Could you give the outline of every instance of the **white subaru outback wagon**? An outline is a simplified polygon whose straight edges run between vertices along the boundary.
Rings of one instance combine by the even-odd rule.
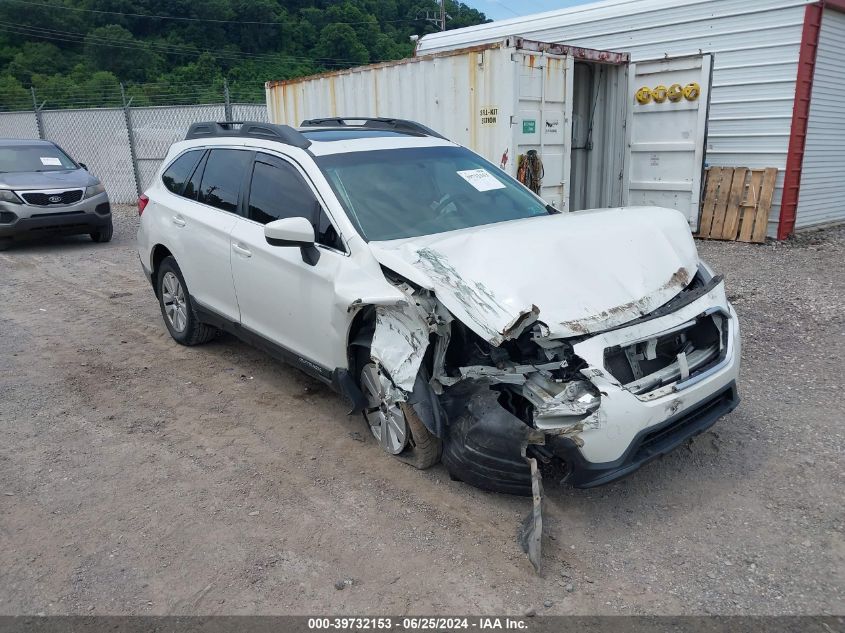
[[[650,207],[601,209],[561,214],[493,164],[419,124],[399,119],[355,119],[306,120],[300,128],[260,123],[194,123],[184,141],[174,144],[153,184],[140,199],[139,254],[158,299],[166,327],[178,344],[193,345],[208,341],[219,330],[228,331],[325,382],[347,397],[385,451],[422,469],[442,460],[453,477],[490,490],[536,496],[540,472],[551,472],[582,488],[619,479],[706,429],[737,405],[740,340],[737,316],[727,300],[724,284],[699,258],[685,218],[675,210]]]

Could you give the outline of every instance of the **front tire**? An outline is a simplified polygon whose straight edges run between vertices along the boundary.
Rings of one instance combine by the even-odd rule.
[[[201,344],[211,340],[217,333],[216,329],[200,321],[196,314],[187,286],[175,258],[168,256],[160,264],[157,272],[156,289],[164,322],[170,334],[175,341],[183,345],[190,346]]]
[[[90,236],[93,241],[97,243],[105,243],[111,241],[113,234],[113,225],[111,221],[105,226],[100,228],[96,231],[90,233]]]
[[[369,404],[362,414],[372,433],[384,451],[392,455],[401,461],[419,469],[427,469],[440,461],[442,442],[430,432],[411,406],[407,402],[395,400],[401,394],[380,367],[371,361],[358,364],[363,365],[360,376],[361,389]]]

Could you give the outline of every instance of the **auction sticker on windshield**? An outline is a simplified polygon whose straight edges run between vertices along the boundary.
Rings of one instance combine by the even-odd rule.
[[[40,157],[40,160],[44,166],[61,166],[61,162],[59,158],[53,157]]]
[[[497,179],[485,169],[477,169],[456,171],[456,173],[464,179],[477,190],[482,192],[497,189],[504,189],[505,185]]]

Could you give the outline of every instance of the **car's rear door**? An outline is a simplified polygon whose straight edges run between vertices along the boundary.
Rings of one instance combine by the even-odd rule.
[[[236,323],[240,317],[231,271],[230,234],[235,225],[243,183],[252,159],[253,151],[242,149],[214,148],[207,151],[184,188],[180,202],[171,209],[168,220],[173,226],[171,233],[174,237],[173,251],[194,301]]]
[[[336,367],[345,365],[345,330],[334,323],[338,310],[336,305],[334,283],[341,273],[341,267],[352,265],[343,251],[342,241],[325,213],[309,180],[299,166],[279,156],[258,152],[248,177],[249,186],[242,208],[243,217],[239,218],[231,234],[232,270],[243,327],[293,354],[294,360],[325,376]],[[319,259],[313,264],[304,261],[300,248],[269,245],[264,235],[264,225],[273,220],[298,216],[306,217],[314,224]]]

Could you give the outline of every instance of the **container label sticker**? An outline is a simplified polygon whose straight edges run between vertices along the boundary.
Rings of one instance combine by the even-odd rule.
[[[486,170],[482,169],[478,169],[457,171],[456,173],[465,180],[477,190],[483,192],[498,189],[504,189],[505,185]]]
[[[528,119],[522,121],[522,130],[523,134],[534,134],[536,131],[536,120],[526,120]]]
[[[545,128],[546,132],[551,133],[558,133],[560,130],[560,122],[558,118],[554,120],[545,120]]]
[[[498,113],[498,108],[494,106],[481,107],[479,111],[480,117],[480,121],[481,125],[485,126],[494,125],[497,123]]]
[[[40,157],[40,162],[41,160],[42,165],[49,166],[61,166],[61,162],[59,158],[53,157]]]

